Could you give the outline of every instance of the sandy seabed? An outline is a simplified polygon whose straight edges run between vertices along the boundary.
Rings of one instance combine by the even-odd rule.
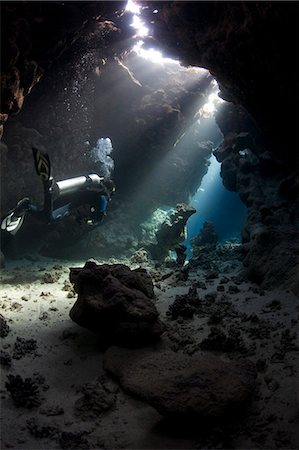
[[[69,267],[83,267],[85,261],[63,261],[40,257],[10,261],[1,273],[0,311],[8,326],[2,340],[1,365],[1,448],[20,449],[111,449],[115,448],[154,449],[220,448],[249,449],[299,449],[298,424],[298,339],[296,333],[298,326],[299,301],[291,292],[284,290],[263,291],[257,286],[238,277],[241,267],[240,263],[228,264],[225,272],[207,281],[203,270],[190,271],[188,281],[177,281],[174,273],[162,280],[161,274],[171,273],[171,269],[157,269],[144,265],[153,276],[156,298],[156,306],[167,327],[165,338],[172,350],[193,354],[200,349],[200,343],[209,336],[215,316],[215,307],[213,317],[196,315],[192,318],[173,320],[165,313],[178,295],[186,295],[194,282],[200,298],[214,299],[220,312],[222,299],[226,304],[226,313],[222,319],[223,330],[239,329],[238,339],[243,345],[221,350],[221,355],[228,360],[247,358],[255,363],[258,371],[257,386],[251,402],[239,419],[217,424],[207,429],[189,429],[182,426],[167,424],[153,407],[127,395],[115,384],[115,400],[109,409],[99,414],[86,414],[77,407],[87,384],[95,384],[103,377],[107,377],[103,368],[103,350],[97,336],[75,324],[69,317],[69,312],[76,299],[69,277]],[[30,378],[39,389],[39,403],[29,407],[17,406],[7,386],[9,375],[20,375],[23,380]],[[129,261],[112,259],[97,263],[123,263],[135,268]]]

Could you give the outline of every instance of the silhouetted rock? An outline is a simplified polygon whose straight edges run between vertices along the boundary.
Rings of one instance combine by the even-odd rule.
[[[104,363],[105,369],[116,377],[125,391],[149,403],[162,415],[175,419],[187,419],[198,418],[213,419],[218,418],[239,408],[244,408],[254,389],[256,374],[255,366],[250,361],[234,362],[225,362],[220,358],[210,354],[204,353],[188,356],[180,352],[175,353],[168,350],[160,351],[155,351],[151,349],[129,350],[113,347],[105,352]]]
[[[153,302],[154,294],[152,280],[145,270],[141,269],[132,270],[123,264],[109,265],[98,265],[93,262],[87,262],[83,268],[71,268],[70,278],[78,295],[78,299],[70,311],[71,318],[80,325],[100,335],[105,343],[116,343],[120,345],[130,345],[137,346],[144,343],[157,340],[163,332],[163,325],[160,321],[156,308]]]
[[[195,238],[191,240],[191,245],[195,247],[196,246],[212,246],[215,248],[218,241],[218,237],[214,227],[213,223],[205,221],[202,228],[199,234]]]

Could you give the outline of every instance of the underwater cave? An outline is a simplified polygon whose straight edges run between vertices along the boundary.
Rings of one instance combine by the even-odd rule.
[[[288,1],[68,1],[1,1],[1,130],[0,153],[1,189],[1,284],[0,288],[1,380],[1,448],[16,449],[298,449],[298,349],[299,292],[298,141],[298,2]]]

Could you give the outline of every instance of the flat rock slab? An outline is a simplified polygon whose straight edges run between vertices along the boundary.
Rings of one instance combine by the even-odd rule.
[[[172,418],[194,418],[199,417],[209,419],[215,419],[244,407],[248,401],[255,387],[256,372],[254,364],[249,361],[235,362],[225,362],[218,357],[208,353],[202,353],[190,356],[179,352],[175,353],[169,350],[138,349],[132,350],[116,347],[112,347],[105,352],[104,363],[104,368],[118,380],[124,391],[148,403],[156,409],[161,415]]]
[[[165,329],[160,319],[153,300],[154,296],[153,284],[151,278],[144,269],[132,270],[123,264],[107,265],[109,264],[99,265],[93,262],[87,262],[83,268],[71,268],[70,280],[74,285],[75,290],[79,297],[69,313],[72,320],[100,336],[106,344],[137,346],[157,340]]]

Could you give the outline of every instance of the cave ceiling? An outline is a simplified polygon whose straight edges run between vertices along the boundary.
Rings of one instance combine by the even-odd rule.
[[[297,121],[297,58],[298,2],[216,2],[150,2],[142,1],[142,16],[153,28],[153,36],[146,45],[159,47],[164,53],[179,60],[184,64],[207,68],[218,81],[223,99],[242,105],[252,116],[275,152],[290,158],[295,154]],[[102,37],[110,33],[110,38],[102,45],[110,47],[109,52],[122,54],[130,41],[128,37],[135,31],[129,28],[128,17],[123,13],[126,2],[1,2],[2,18],[2,38],[1,119],[4,124],[9,115],[18,113],[26,97],[52,64],[58,64],[62,54],[84,33],[89,33],[97,25]]]

